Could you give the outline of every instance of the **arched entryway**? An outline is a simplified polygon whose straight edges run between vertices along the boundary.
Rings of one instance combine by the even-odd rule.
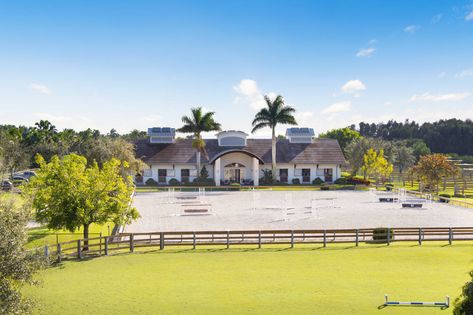
[[[232,183],[236,183],[248,185],[258,185],[259,177],[259,165],[264,163],[261,158],[250,152],[243,150],[234,149],[221,152],[209,160],[214,166],[214,177],[217,185],[227,185]]]

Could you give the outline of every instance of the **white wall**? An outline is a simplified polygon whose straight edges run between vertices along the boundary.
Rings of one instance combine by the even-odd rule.
[[[143,182],[145,183],[150,178],[155,179],[153,180],[158,181],[158,169],[167,169],[167,175],[166,182],[173,178],[177,179],[178,181],[182,181],[181,176],[181,169],[190,169],[190,175],[189,181],[193,181],[198,175],[197,168],[195,164],[153,164],[151,167],[151,174],[145,170],[144,174],[144,178]],[[209,174],[209,178],[213,178],[213,165],[202,164],[202,167],[205,166]]]

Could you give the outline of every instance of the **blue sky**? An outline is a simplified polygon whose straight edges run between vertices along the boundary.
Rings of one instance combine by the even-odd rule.
[[[195,105],[214,111],[225,129],[250,130],[253,115],[262,104],[262,94],[282,94],[287,103],[295,107],[299,124],[315,128],[316,133],[362,121],[378,121],[413,119],[421,122],[453,117],[473,119],[473,1],[191,1],[0,1],[0,123],[31,125],[40,119],[49,119],[59,128],[83,129],[90,127],[106,132],[113,128],[123,133],[134,128],[144,130],[150,126],[180,127],[180,117]],[[269,132],[264,130],[255,136],[267,136]]]

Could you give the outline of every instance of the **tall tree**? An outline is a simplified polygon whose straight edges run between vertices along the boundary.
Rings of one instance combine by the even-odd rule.
[[[285,105],[283,97],[279,95],[272,101],[266,94],[264,97],[266,103],[266,107],[261,109],[255,116],[252,123],[253,128],[252,133],[256,132],[257,130],[269,127],[272,131],[272,176],[274,180],[276,173],[276,143],[277,141],[275,128],[280,124],[297,125],[296,118],[292,115],[295,113],[295,109],[293,107]]]
[[[411,171],[421,182],[421,184],[426,185],[431,190],[435,190],[438,194],[439,188],[439,184],[444,177],[452,176],[458,174],[459,170],[453,163],[449,161],[447,156],[443,154],[432,154],[428,155],[425,155],[420,158],[417,164],[412,167]]]
[[[196,154],[197,174],[199,174],[201,170],[201,153],[208,159],[207,153],[205,149],[206,144],[202,137],[202,132],[219,131],[221,130],[221,125],[214,120],[214,116],[215,112],[210,112],[204,113],[201,106],[195,108],[191,108],[191,116],[183,116],[182,118],[183,126],[176,131],[184,133],[189,133],[193,134],[192,147],[196,150]]]
[[[31,212],[30,206],[26,203],[20,203],[11,198],[0,198],[0,314],[18,314],[25,313],[31,310],[32,301],[21,295],[21,288],[26,285],[36,284],[33,278],[34,273],[44,265],[45,261],[37,253],[25,250],[25,245],[28,237],[26,228]]]
[[[401,175],[407,168],[408,168],[413,165],[416,161],[416,160],[413,149],[404,145],[400,143],[398,143],[394,145],[393,146],[392,152],[394,160],[394,164],[398,169]]]
[[[364,163],[364,157],[370,148],[378,151],[385,148],[386,144],[380,139],[368,138],[360,137],[362,138],[354,139],[345,149],[345,154],[348,161],[353,175],[356,175],[363,165]],[[363,175],[366,176],[366,174]]]
[[[131,206],[131,200],[134,189],[133,179],[129,176],[124,179],[120,173],[122,162],[116,159],[105,162],[101,169],[95,161],[89,167],[86,158],[73,154],[61,158],[54,156],[48,164],[41,156],[37,156],[37,162],[40,166],[37,175],[33,177],[26,187],[25,191],[36,211],[36,218],[39,222],[44,223],[51,229],[67,229],[71,232],[83,226],[83,235],[86,240],[89,236],[89,228],[92,223],[103,224],[110,222],[122,225],[130,222],[139,216],[137,210]],[[88,250],[88,242],[84,241],[84,249]]]
[[[365,154],[364,159],[364,163],[361,169],[365,175],[369,177],[375,178],[377,184],[385,182],[386,180],[391,174],[393,170],[393,165],[389,163],[387,159],[384,156],[384,151],[385,150],[381,149],[378,154],[374,149],[369,149],[367,153]]]
[[[334,129],[327,132],[319,135],[320,138],[329,138],[338,140],[339,143],[343,151],[345,152],[345,148],[353,141],[360,138],[361,136],[359,132],[350,128],[346,127],[344,128]]]
[[[456,315],[466,315],[473,314],[473,271],[470,271],[470,277],[471,277],[470,281],[466,282],[463,287],[462,290],[462,294],[455,300],[453,314]]]

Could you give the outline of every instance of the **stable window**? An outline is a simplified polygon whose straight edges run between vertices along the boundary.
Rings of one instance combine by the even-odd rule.
[[[279,174],[280,182],[282,182],[287,183],[288,181],[288,169],[281,169],[279,170]]]
[[[165,169],[158,169],[158,183],[164,184],[167,183],[167,170]]]
[[[189,181],[190,174],[190,170],[188,169],[181,169],[181,182],[184,183],[188,183]]]
[[[323,181],[331,183],[333,180],[333,169],[331,168],[325,168],[324,171],[324,178],[325,180]]]
[[[305,183],[310,182],[310,170],[311,169],[306,168],[302,169],[302,183],[303,181]]]

